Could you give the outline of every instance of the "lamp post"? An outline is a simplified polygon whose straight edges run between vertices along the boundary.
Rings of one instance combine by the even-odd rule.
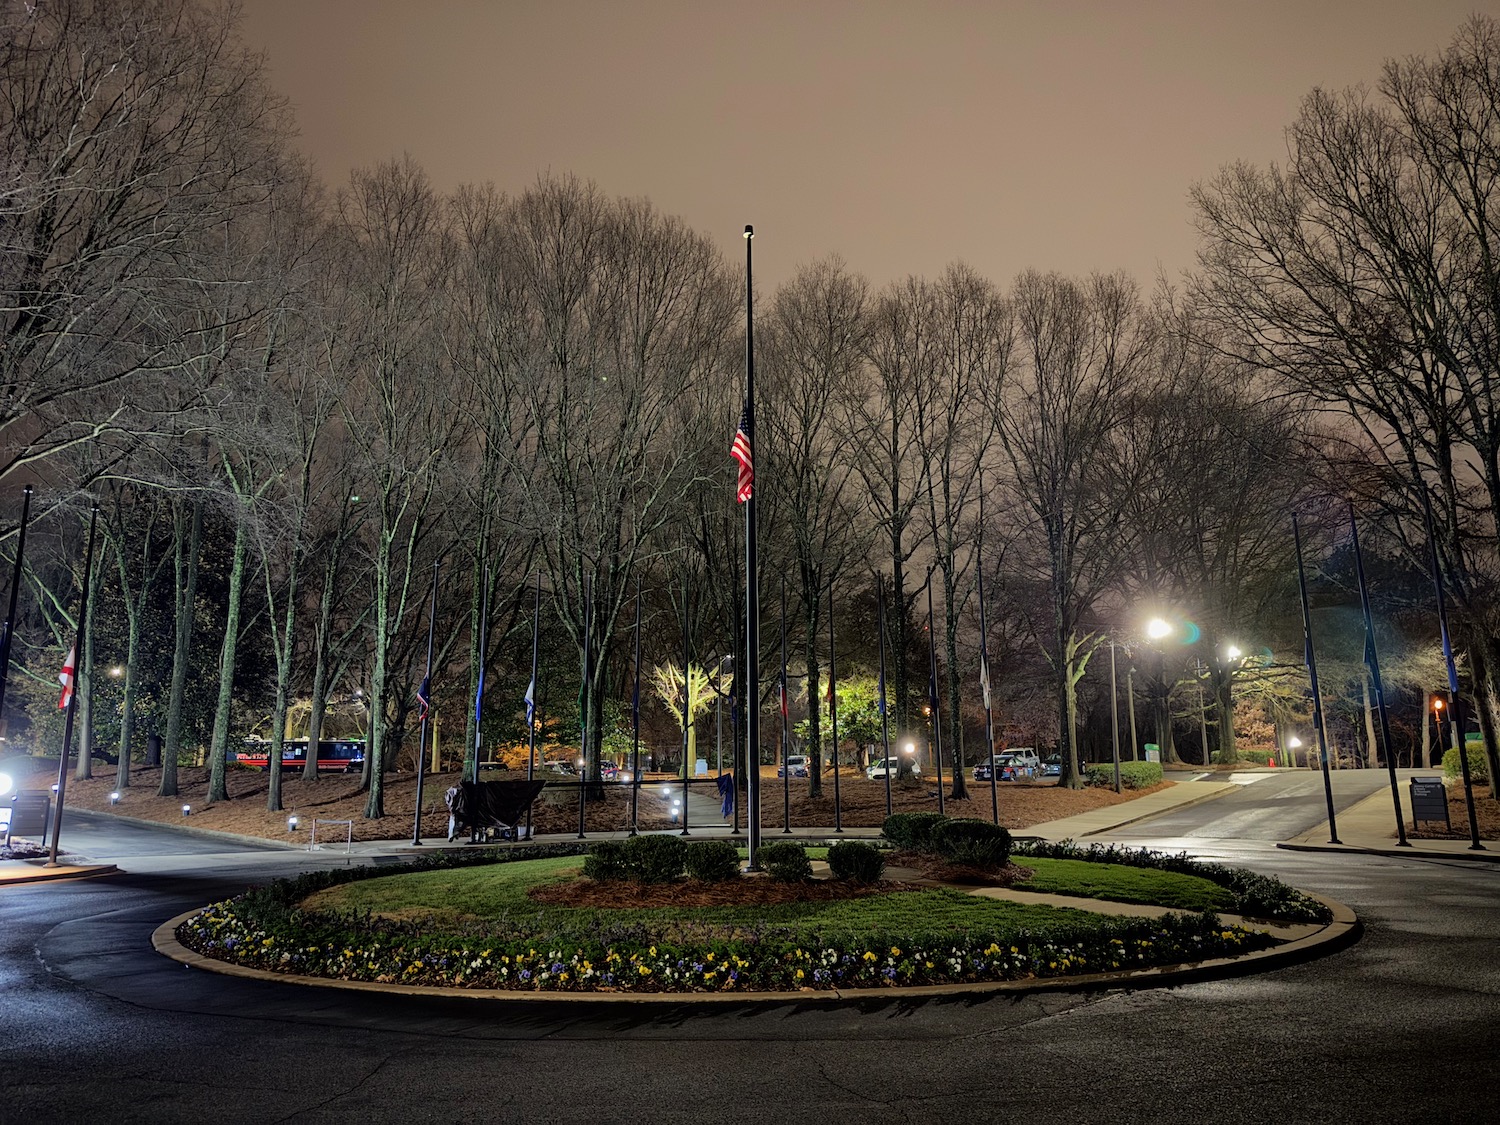
[[[1118,707],[1116,653],[1117,644],[1112,638],[1110,644],[1111,660],[1110,664],[1111,684],[1111,717],[1112,757],[1114,776],[1114,789],[1116,793],[1122,792],[1120,770]]]
[[[1157,697],[1155,701],[1155,716],[1156,736],[1159,759],[1165,762],[1168,755],[1167,746],[1170,733],[1170,715],[1168,691],[1165,681],[1164,657],[1159,643],[1153,643],[1157,661]],[[1162,617],[1152,617],[1146,624],[1146,635],[1153,642],[1159,642],[1173,635],[1176,628]]]

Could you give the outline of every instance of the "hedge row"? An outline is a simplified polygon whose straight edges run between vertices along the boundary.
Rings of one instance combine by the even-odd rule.
[[[1146,789],[1161,783],[1164,779],[1163,769],[1160,763],[1131,761],[1119,763],[1121,785],[1123,789]],[[1084,771],[1087,786],[1114,788],[1114,763],[1089,763]]]
[[[1481,742],[1469,742],[1467,746],[1467,754],[1472,782],[1476,784],[1489,784],[1488,760]],[[1445,778],[1450,781],[1461,780],[1462,774],[1461,765],[1457,750],[1450,747],[1444,754],[1442,763]]]

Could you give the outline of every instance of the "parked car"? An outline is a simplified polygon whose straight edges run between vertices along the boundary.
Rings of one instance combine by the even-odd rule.
[[[981,763],[974,768],[974,776],[976,781],[990,781],[992,769],[999,780],[1010,781],[1037,776],[1041,773],[1041,764],[1034,750],[1030,748],[1019,748],[998,753],[994,756],[991,763]]]
[[[1045,759],[1042,765],[1042,775],[1052,777],[1060,776],[1061,770],[1061,760],[1060,755],[1054,754]]]
[[[777,777],[810,777],[810,756],[790,755],[783,766],[778,766]]]
[[[999,768],[1003,769],[1002,755],[996,754],[991,761],[982,761],[973,768],[973,780],[986,782],[990,780],[994,769]]]
[[[900,759],[892,757],[874,761],[866,770],[867,779],[873,780],[884,780],[888,773],[894,779],[899,773],[901,764]],[[920,777],[920,769],[916,763],[912,763],[911,772],[912,776]]]

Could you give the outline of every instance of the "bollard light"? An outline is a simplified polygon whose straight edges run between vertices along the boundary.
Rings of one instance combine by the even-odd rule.
[[[181,808],[182,816],[186,817],[190,815],[191,811],[191,806],[188,804],[184,804]]]
[[[299,823],[299,818],[294,814],[288,817],[287,822],[287,828],[290,833],[297,830]]]
[[[109,795],[109,800],[112,806],[119,803],[121,795],[118,791],[112,791]]]

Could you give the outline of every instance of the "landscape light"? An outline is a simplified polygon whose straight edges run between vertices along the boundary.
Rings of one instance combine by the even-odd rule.
[[[54,793],[57,793],[59,789],[58,785],[54,783],[51,787],[51,791]]]
[[[10,793],[14,783],[13,779],[9,774],[0,773],[0,798]]]
[[[190,815],[191,811],[191,806],[188,804],[184,804],[181,808],[182,816],[186,817]]]
[[[1302,741],[1295,735],[1287,739],[1287,746],[1294,749],[1302,746]]]
[[[903,753],[912,754],[915,752],[915,744],[909,741],[903,748]]]
[[[288,832],[296,831],[299,824],[299,819],[295,814],[288,816],[287,825]]]
[[[109,800],[112,806],[118,803],[122,795],[117,791],[112,791],[109,795]]]
[[[111,677],[118,678],[123,674],[123,669],[118,666],[114,666],[109,669],[109,674]]]

